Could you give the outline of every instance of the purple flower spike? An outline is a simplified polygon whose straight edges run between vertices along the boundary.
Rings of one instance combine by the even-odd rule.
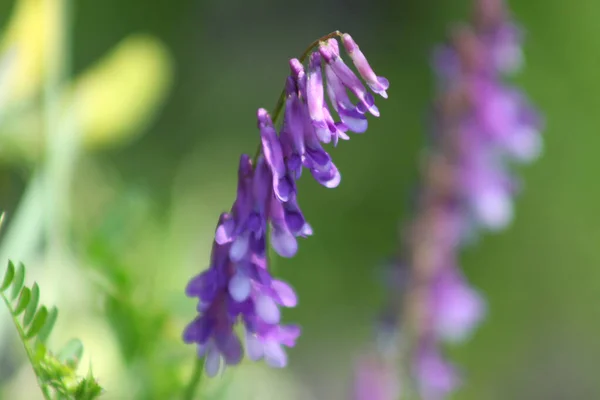
[[[372,91],[380,95],[384,98],[388,98],[386,91],[389,87],[389,82],[386,78],[377,76],[372,69],[363,53],[360,51],[359,47],[349,34],[345,33],[342,37],[342,42],[347,52],[361,76],[366,82],[368,84]]]
[[[321,69],[321,57],[319,53],[316,52],[311,55],[309,65],[306,88],[306,100],[307,102],[309,115],[316,134],[320,141],[324,143],[329,143],[331,140],[331,135],[324,114],[324,90]]]
[[[262,146],[262,150],[273,177],[273,189],[275,194],[280,201],[287,201],[290,193],[293,189],[293,183],[289,180],[283,158],[283,153],[281,145],[275,129],[268,113],[264,108],[258,109],[258,124],[261,134]]]
[[[338,77],[342,84],[352,92],[360,100],[356,110],[364,114],[367,110],[377,118],[380,114],[378,109],[374,103],[374,99],[372,95],[368,93],[361,81],[354,73],[344,62],[336,51],[337,43],[336,39],[331,39],[326,43],[320,45],[319,50],[326,63],[325,70],[329,69]]]
[[[306,73],[301,60],[291,59],[289,63],[290,73],[286,81],[283,104],[277,103],[276,116],[283,110],[283,121],[279,132],[275,121],[263,107],[257,111],[257,125],[260,131],[261,147],[253,160],[247,155],[241,155],[238,171],[237,195],[230,212],[221,214],[215,233],[209,268],[192,278],[186,288],[186,295],[196,299],[198,315],[186,328],[183,334],[183,341],[197,345],[198,356],[205,358],[206,375],[216,376],[225,366],[239,364],[244,353],[235,329],[237,323],[243,323],[246,333],[246,352],[251,360],[264,359],[267,364],[276,368],[286,367],[288,361],[285,347],[293,347],[300,334],[300,328],[294,325],[281,325],[282,308],[295,307],[298,303],[297,295],[289,284],[271,277],[267,256],[268,244],[282,257],[292,257],[298,252],[298,238],[312,235],[313,231],[298,205],[296,181],[300,178],[303,168],[309,169],[314,178],[325,187],[334,188],[340,183],[341,175],[322,144],[347,139],[346,131],[364,132],[368,126],[364,112],[379,113],[373,103],[373,97],[340,58],[337,42],[328,44],[335,56],[328,61],[334,65],[327,67],[326,74],[333,81],[328,84],[328,95],[342,121],[335,121],[324,98],[324,85],[322,69],[322,52],[311,53]],[[347,88],[359,96],[359,105],[355,106],[348,97]]]

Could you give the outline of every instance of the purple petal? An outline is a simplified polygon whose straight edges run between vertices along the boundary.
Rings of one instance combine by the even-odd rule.
[[[287,355],[280,344],[274,341],[266,341],[264,344],[264,358],[266,363],[270,366],[274,368],[284,368],[287,364]]]
[[[372,69],[363,53],[362,53],[357,45],[349,34],[344,34],[342,37],[342,42],[347,52],[361,76],[367,83],[373,92],[377,93],[386,99],[388,97],[386,91],[389,87],[389,82],[385,78],[377,76]]]
[[[261,359],[264,355],[263,346],[261,342],[256,335],[251,333],[246,333],[246,350],[249,358],[253,361],[257,361]]]
[[[249,277],[242,274],[238,272],[233,276],[229,282],[228,286],[228,290],[231,297],[237,302],[242,302],[248,298],[250,294],[251,290],[251,281]]]
[[[205,365],[205,371],[208,377],[213,377],[217,375],[221,367],[222,360],[221,355],[217,349],[213,346],[209,347],[206,352]]]
[[[226,337],[218,343],[218,347],[227,365],[237,365],[241,361],[243,354],[242,346],[238,337],[233,331],[231,334]]]
[[[215,241],[220,245],[224,245],[224,244],[232,242],[234,238],[235,228],[235,223],[233,219],[228,219],[221,223],[217,228],[215,235]]]
[[[278,303],[286,307],[295,307],[298,302],[297,296],[292,287],[286,283],[282,281],[277,280],[273,280],[271,287],[276,292],[277,298]]]
[[[286,173],[286,169],[283,158],[283,151],[276,131],[270,117],[265,109],[258,109],[258,124],[261,134],[262,148],[264,156],[269,167],[273,178],[273,188],[276,196],[282,201],[287,201],[291,188],[285,177]]]
[[[256,299],[255,304],[255,308],[257,315],[260,319],[266,323],[271,324],[277,324],[280,319],[280,313],[279,309],[277,305],[272,298],[268,296],[262,295]]]

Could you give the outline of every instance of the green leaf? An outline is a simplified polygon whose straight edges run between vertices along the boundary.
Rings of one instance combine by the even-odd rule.
[[[31,324],[25,336],[26,339],[30,339],[36,336],[44,326],[47,320],[48,315],[48,311],[45,306],[41,306],[35,315]]]
[[[60,351],[57,356],[58,360],[69,365],[74,369],[77,369],[78,364],[82,357],[84,348],[82,342],[78,339],[75,338],[70,340]]]
[[[21,292],[16,306],[13,313],[14,316],[18,316],[20,314],[25,310],[28,305],[31,298],[31,292],[29,288],[25,287],[24,287]]]
[[[47,350],[44,344],[39,341],[36,341],[33,348],[33,353],[34,361],[36,365],[39,364],[45,359],[47,354]]]
[[[19,262],[19,265],[16,271],[12,285],[11,300],[15,300],[19,294],[24,284],[25,276],[25,268],[23,264]]]
[[[31,289],[31,298],[23,317],[23,324],[26,328],[32,321],[38,306],[39,298],[40,293],[38,284],[34,283]]]
[[[56,321],[58,314],[58,310],[56,307],[52,307],[48,313],[45,323],[41,329],[39,329],[38,338],[42,343],[45,343],[50,335]],[[34,320],[35,322],[35,317]],[[33,322],[32,325],[33,327]]]
[[[12,282],[14,278],[15,270],[14,264],[10,261],[9,260],[8,264],[3,280],[2,284],[0,286],[0,291],[4,291],[9,287]]]

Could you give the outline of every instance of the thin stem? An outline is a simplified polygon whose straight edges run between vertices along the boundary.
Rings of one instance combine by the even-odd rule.
[[[50,400],[52,399],[48,390],[42,383],[38,378],[38,374],[35,366],[36,364],[34,355],[27,343],[26,335],[14,314],[13,309],[10,302],[4,293],[0,292],[0,296],[1,296],[11,316],[14,325],[17,331],[21,342],[24,348],[30,364],[35,375],[39,386],[45,399]]]
[[[193,400],[197,389],[200,384],[203,373],[204,367],[204,358],[197,358],[194,368],[192,376],[185,390],[183,395],[182,400]]]
[[[69,204],[69,189],[75,155],[76,142],[72,118],[62,118],[66,115],[69,117],[73,110],[63,110],[62,96],[65,84],[70,74],[71,11],[72,5],[71,0],[53,0],[53,6],[47,16],[50,31],[46,33],[51,39],[45,53],[45,59],[47,67],[45,78],[44,96],[46,155],[44,170],[45,220],[45,229],[49,258],[60,257],[66,246],[66,238]]]

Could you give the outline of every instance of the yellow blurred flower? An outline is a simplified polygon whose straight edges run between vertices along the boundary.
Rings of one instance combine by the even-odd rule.
[[[11,100],[18,102],[29,99],[40,90],[44,72],[44,53],[58,31],[57,26],[49,26],[59,22],[47,16],[52,15],[52,7],[56,7],[56,0],[19,0],[16,4],[12,16],[9,20],[8,25],[0,42],[0,52],[4,53],[14,47],[18,53],[16,65],[11,71],[11,76],[6,80],[11,83],[7,90],[11,96]]]
[[[74,86],[69,94],[71,101],[67,102],[75,108],[68,107],[67,110],[75,110],[78,114],[78,129],[82,132],[84,145],[88,148],[97,148],[130,140],[148,124],[167,95],[172,79],[172,60],[165,46],[153,37],[145,35],[133,35],[123,40],[105,57],[75,80]]]
[[[127,142],[143,132],[164,101],[170,88],[173,74],[173,62],[167,49],[162,42],[152,36],[137,34],[125,38],[100,60],[72,82],[65,82],[65,89],[61,96],[64,114],[63,125],[73,120],[73,112],[77,123],[77,131],[85,148],[94,149]],[[11,67],[3,73],[2,107],[7,106],[0,141],[2,145],[2,158],[16,160],[23,159],[38,159],[40,152],[45,146],[45,130],[42,116],[44,104],[38,102],[50,57],[62,57],[52,52],[59,37],[62,21],[58,12],[59,0],[18,0],[0,42],[0,54],[15,54]],[[23,108],[18,104],[27,104]]]

